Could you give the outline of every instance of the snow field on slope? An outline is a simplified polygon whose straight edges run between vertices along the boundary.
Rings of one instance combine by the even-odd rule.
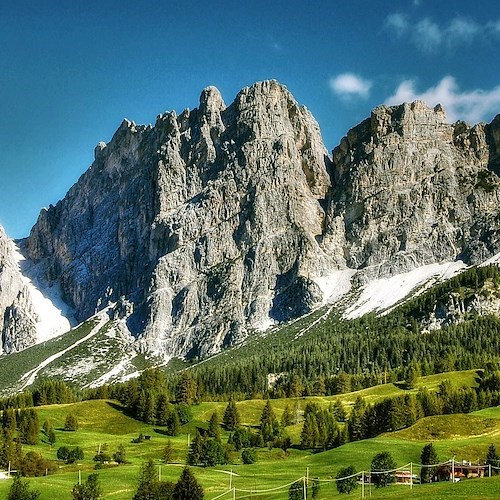
[[[36,343],[40,343],[63,334],[71,329],[72,312],[68,305],[62,300],[60,286],[55,283],[50,285],[44,280],[41,267],[27,260],[22,254],[18,246],[13,243],[13,254],[22,274],[22,280],[24,285],[28,288],[31,298],[34,310],[38,317],[36,324],[37,338]]]
[[[323,301],[322,305],[333,304],[339,300],[351,290],[351,278],[357,271],[353,269],[345,269],[343,270],[338,270],[318,278],[314,278],[315,283],[319,286],[323,294]]]
[[[345,319],[352,319],[360,317],[370,312],[377,311],[382,311],[396,304],[408,296],[412,291],[433,279],[438,280],[442,280],[450,278],[468,266],[461,261],[425,265],[412,270],[406,273],[399,274],[388,278],[377,279],[368,283],[362,290],[361,294],[354,304],[347,308],[344,314]]]

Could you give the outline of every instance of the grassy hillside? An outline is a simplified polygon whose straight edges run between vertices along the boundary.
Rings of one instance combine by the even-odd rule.
[[[353,464],[357,470],[368,470],[373,456],[381,450],[389,450],[399,465],[419,461],[421,448],[432,439],[441,460],[454,456],[458,459],[484,459],[487,447],[492,441],[500,450],[500,408],[491,408],[467,415],[449,415],[422,419],[412,427],[398,432],[385,434],[372,439],[350,443],[333,450],[312,454],[297,447],[300,437],[301,424],[287,428],[296,445],[286,454],[281,450],[258,449],[256,464],[242,465],[239,454],[234,453],[231,465],[203,469],[195,467],[195,473],[205,489],[207,500],[222,494],[229,484],[229,475],[223,472],[233,470],[235,487],[241,490],[252,490],[278,487],[304,476],[308,467],[310,477],[319,477],[324,480],[332,479],[341,467]],[[39,451],[47,458],[54,459],[58,446],[82,446],[86,457],[79,464],[67,465],[59,462],[57,472],[47,477],[29,479],[31,485],[41,491],[41,500],[70,499],[70,491],[78,479],[80,469],[84,480],[93,471],[94,463],[92,459],[100,446],[112,454],[122,442],[126,447],[128,464],[109,468],[98,471],[106,498],[130,499],[135,491],[140,467],[144,459],[153,458],[161,470],[162,478],[176,481],[185,462],[188,446],[188,435],[193,437],[197,426],[204,427],[214,409],[222,413],[227,403],[207,402],[193,406],[193,420],[184,426],[179,436],[171,438],[163,434],[160,428],[139,422],[129,417],[118,404],[112,401],[95,400],[71,404],[40,407],[36,408],[41,423],[47,418],[56,430],[56,444],[51,448],[45,441],[36,446],[25,446],[23,450],[33,449]],[[461,484],[416,485],[411,494],[411,498],[447,498],[452,495],[458,498],[493,498],[500,487],[500,478],[490,480],[469,480]],[[360,394],[371,401],[405,392],[392,384],[380,386],[344,395],[340,398],[348,404]],[[452,380],[455,385],[475,385],[475,371],[442,374],[422,378],[418,384],[436,386],[444,379]],[[261,399],[238,402],[243,424],[257,426],[264,403]],[[384,491],[372,489],[372,498],[398,498],[410,496],[408,486],[394,486]],[[167,465],[161,462],[162,451],[169,438],[173,446],[176,463]],[[63,431],[65,418],[70,411],[78,417],[79,430],[75,432]],[[328,499],[336,496],[335,483],[322,483],[319,498]],[[294,404],[289,399],[272,400],[273,409],[279,418],[286,404]],[[301,409],[311,399],[328,405],[334,398],[300,398]],[[10,484],[7,479],[0,482],[0,498],[5,498]],[[151,436],[151,440],[138,444],[130,442],[141,433]],[[287,488],[272,495],[265,495],[260,498],[287,498]],[[251,494],[242,491],[237,493],[237,499]],[[229,433],[222,431],[222,441],[226,441]],[[254,492],[251,498],[259,498]]]

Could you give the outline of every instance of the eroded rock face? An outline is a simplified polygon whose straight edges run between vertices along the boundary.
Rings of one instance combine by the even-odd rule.
[[[500,180],[495,172],[499,148],[499,118],[488,126],[481,124],[471,127],[461,121],[451,125],[446,123],[444,111],[440,106],[430,110],[423,102],[416,102],[393,107],[380,106],[373,111],[371,117],[352,129],[333,152],[334,179],[327,234],[338,234],[339,230],[344,232],[343,247],[347,266],[364,270],[365,276],[385,275],[409,270],[415,267],[433,262],[461,259],[470,264],[479,263],[500,250],[500,242],[498,238]]]
[[[203,356],[244,338],[252,330],[306,313],[324,300],[315,279],[337,269],[356,268],[360,280],[406,271],[421,265],[460,258],[475,264],[500,251],[498,236],[500,125],[498,116],[490,125],[447,124],[441,107],[430,109],[420,102],[375,109],[370,118],[348,132],[329,160],[315,119],[276,81],[266,81],[242,90],[230,106],[226,106],[218,90],[211,86],[202,92],[197,110],[159,115],[154,126],[139,126],[125,120],[109,143],[97,144],[94,163],[56,206],[42,211],[25,244],[30,259],[44,264],[48,280],[59,280],[66,299],[80,322],[110,303],[116,303],[112,317],[126,318],[129,328],[143,348],[170,356]]]
[[[147,348],[163,352],[167,355],[206,354],[243,337],[248,331],[272,320],[281,320],[305,313],[322,300],[317,287],[308,277],[312,273],[318,274],[334,265],[335,258],[328,255],[320,244],[325,218],[325,207],[330,188],[329,161],[317,124],[308,111],[298,105],[289,92],[276,81],[257,83],[240,92],[231,106],[226,107],[217,89],[210,87],[202,92],[199,108],[182,114],[168,113],[159,116],[154,127],[140,127],[125,120],[109,144],[97,145],[94,163],[62,201],[42,212],[26,244],[31,260],[45,260],[53,279],[60,278],[66,300],[76,309],[79,320],[83,320],[99,308],[124,296],[134,312],[128,318],[129,326]],[[284,307],[282,298],[288,295],[298,298]]]
[[[29,292],[25,286],[12,250],[13,242],[9,239],[0,225],[0,329],[1,335],[0,352],[10,353],[21,350],[35,343],[36,339],[36,315],[33,309]]]

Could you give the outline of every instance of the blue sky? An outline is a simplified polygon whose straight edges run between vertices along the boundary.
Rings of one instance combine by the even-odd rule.
[[[306,105],[318,120],[327,149],[333,149],[347,130],[369,115],[371,108],[383,103],[391,104],[423,98],[433,105],[440,102],[445,106],[449,120],[490,121],[500,110],[500,5],[497,0],[439,2],[435,0],[383,0],[246,1],[148,1],[108,0],[77,2],[52,0],[22,1],[0,3],[0,180],[0,222],[12,238],[27,236],[41,208],[57,202],[92,162],[94,146],[101,140],[108,141],[125,116],[138,123],[151,123],[162,111],[197,107],[200,91],[208,85],[217,85],[228,105],[240,89],[259,80],[274,78],[286,85],[300,103]]]

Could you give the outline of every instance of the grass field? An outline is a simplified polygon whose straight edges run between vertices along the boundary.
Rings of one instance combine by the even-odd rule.
[[[347,444],[339,448],[320,453],[313,453],[293,447],[286,455],[282,450],[259,449],[257,453],[257,463],[243,466],[239,454],[234,453],[231,465],[208,468],[192,468],[205,490],[207,499],[212,499],[228,490],[231,470],[235,473],[233,484],[237,489],[236,498],[248,498],[283,499],[288,497],[288,487],[270,494],[258,494],[254,491],[278,487],[303,477],[308,469],[309,476],[327,480],[334,478],[339,469],[351,464],[358,470],[368,470],[373,457],[378,451],[389,450],[400,467],[411,461],[418,464],[422,447],[430,441],[434,443],[440,459],[445,460],[452,457],[471,460],[484,459],[488,445],[492,442],[500,450],[500,408],[491,408],[467,415],[449,415],[422,419],[410,428],[371,439]],[[68,465],[58,462],[59,469],[54,475],[38,478],[30,478],[30,484],[41,492],[40,500],[69,499],[80,470],[84,479],[94,471],[93,457],[100,446],[112,454],[121,442],[126,446],[128,464],[104,469],[98,471],[106,499],[131,499],[136,489],[140,467],[145,459],[152,458],[158,466],[162,479],[176,481],[185,462],[188,446],[188,436],[193,437],[197,426],[205,428],[212,412],[217,408],[221,415],[227,404],[214,402],[193,406],[193,420],[184,426],[180,435],[174,438],[164,435],[159,428],[139,422],[129,417],[116,402],[97,400],[64,405],[37,407],[40,421],[49,420],[56,430],[56,444],[51,448],[45,441],[36,446],[25,446],[24,451],[35,449],[54,461],[56,452],[61,445],[82,447],[86,457],[78,464]],[[396,485],[386,489],[371,489],[372,498],[500,498],[500,478],[489,479],[471,479],[455,484],[417,485],[410,491],[408,486]],[[473,371],[442,374],[422,378],[418,384],[435,387],[444,379],[450,379],[456,385],[473,385],[477,374]],[[353,402],[359,393],[370,401],[406,392],[391,384],[339,396],[347,404]],[[257,425],[265,402],[260,400],[238,402],[242,422],[247,425]],[[63,431],[65,417],[71,412],[77,416],[80,426],[77,432]],[[325,481],[321,486],[319,498],[326,499],[337,496],[335,483]],[[161,461],[162,451],[169,438],[173,446],[175,464],[166,464]],[[276,414],[280,416],[286,404],[294,403],[284,399],[271,401]],[[286,428],[297,446],[300,436],[301,424]],[[323,398],[300,398],[302,410],[307,400],[314,400],[328,405],[335,397]],[[0,480],[0,498],[6,498],[10,480]],[[130,442],[141,433],[151,436],[151,440],[138,444]],[[362,495],[359,487],[350,497],[357,498]],[[227,440],[228,433],[222,431],[222,441]],[[229,493],[221,498],[232,498]]]

